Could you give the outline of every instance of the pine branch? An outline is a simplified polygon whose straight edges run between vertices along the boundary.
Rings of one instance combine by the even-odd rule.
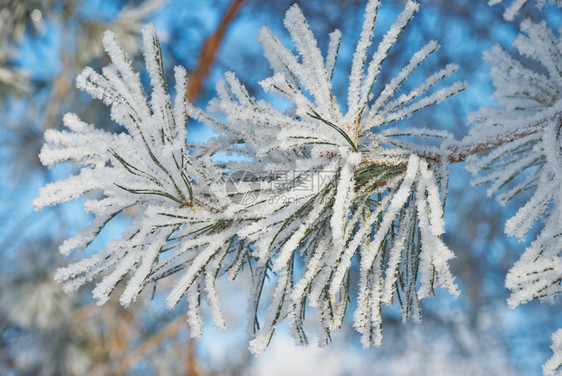
[[[461,141],[449,144],[445,146],[445,151],[443,156],[430,159],[435,162],[440,162],[444,159],[451,163],[463,162],[470,156],[482,152],[491,150],[495,147],[510,143],[515,141],[540,132],[553,121],[557,121],[559,130],[562,125],[562,118],[560,114],[555,114],[553,116],[540,120],[521,130],[515,130],[511,132],[499,134],[481,141],[473,142],[470,136]]]
[[[484,58],[493,65],[491,75],[496,88],[495,97],[500,104],[500,108],[482,108],[470,117],[476,124],[470,135],[458,145],[452,145],[452,154],[448,157],[453,161],[467,158],[470,162],[467,167],[473,174],[481,174],[472,181],[476,184],[491,183],[487,194],[497,194],[500,189],[508,190],[496,196],[503,204],[525,190],[533,192],[529,199],[505,225],[505,233],[523,240],[534,224],[540,221],[542,229],[508,273],[504,284],[512,291],[507,303],[512,308],[535,299],[553,302],[562,292],[562,258],[560,254],[561,238],[560,225],[562,217],[562,150],[561,146],[562,104],[559,97],[562,90],[562,55],[560,51],[560,36],[556,36],[548,27],[546,22],[536,23],[526,20],[520,24],[521,33],[513,43],[519,52],[534,61],[533,69],[528,68],[497,46],[484,54]],[[553,357],[542,367],[545,374],[558,373],[561,364],[560,335],[559,331],[553,335]],[[511,19],[525,1],[515,1],[504,15]],[[562,2],[555,0],[560,7]],[[478,153],[485,150],[489,153]]]
[[[143,49],[152,91],[147,98],[139,78],[111,32],[105,34],[104,45],[113,63],[98,73],[87,67],[78,80],[78,86],[110,106],[113,119],[128,131],[120,134],[104,133],[70,115],[64,118],[70,132],[49,131],[41,159],[48,165],[70,160],[82,168],[79,175],[43,188],[35,204],[37,208],[73,199],[92,191],[102,192],[102,198],[88,201],[87,208],[95,214],[94,225],[65,245],[65,250],[85,249],[114,215],[133,204],[140,209],[120,239],[112,240],[105,249],[56,273],[69,292],[102,275],[92,294],[102,304],[119,283],[127,283],[119,301],[127,307],[149,283],[178,274],[165,302],[170,309],[185,296],[188,303],[188,319],[193,336],[202,336],[201,300],[205,297],[211,308],[213,320],[220,330],[225,327],[214,280],[227,273],[235,277],[246,264],[254,277],[249,299],[250,313],[257,329],[250,346],[256,354],[266,349],[278,324],[288,317],[293,337],[306,344],[303,320],[307,301],[315,310],[322,329],[321,342],[329,341],[331,331],[341,327],[351,294],[352,259],[361,259],[355,325],[365,346],[382,342],[381,304],[391,304],[397,296],[404,319],[420,317],[419,300],[434,293],[437,286],[458,294],[448,263],[454,255],[442,241],[444,229],[440,171],[433,162],[440,156],[440,148],[419,146],[399,136],[427,137],[450,140],[448,132],[424,129],[380,130],[383,125],[399,120],[462,91],[467,85],[457,82],[438,90],[434,87],[456,71],[454,64],[437,71],[406,95],[398,91],[413,71],[438,49],[436,41],[424,45],[376,97],[371,93],[389,52],[420,6],[411,0],[368,58],[379,1],[369,0],[363,30],[354,55],[347,101],[352,106],[345,114],[332,92],[332,74],[341,35],[332,32],[328,55],[324,56],[300,8],[295,4],[287,11],[284,23],[296,46],[291,51],[268,28],[261,29],[259,38],[274,73],[260,83],[264,90],[284,95],[292,106],[287,112],[252,96],[231,72],[217,83],[217,96],[205,112],[187,101],[202,84],[192,79],[188,88],[185,69],[175,67],[176,95],[173,104],[169,97],[159,41],[151,25],[143,30]],[[195,77],[203,78],[220,42],[242,1],[234,0],[214,35],[207,42]],[[212,127],[219,135],[205,147],[187,151],[185,122],[188,116]],[[260,326],[258,321],[265,280],[275,274],[273,300]],[[219,166],[212,160],[218,151],[244,157]],[[294,268],[303,264],[302,274]]]
[[[498,134],[493,137],[485,139],[481,141],[472,141],[470,136],[461,141],[450,142],[443,147],[445,150],[438,156],[425,158],[428,162],[439,163],[445,160],[449,163],[453,163],[464,162],[470,156],[483,152],[489,151],[499,146],[510,143],[515,141],[540,132],[554,120],[558,120],[558,131],[562,126],[562,118],[558,113],[548,118],[539,120],[532,125],[523,130],[516,130],[512,132],[502,134]],[[361,162],[372,165],[387,166],[407,166],[407,162],[403,161],[389,160],[382,159],[378,160],[370,158],[362,157]]]

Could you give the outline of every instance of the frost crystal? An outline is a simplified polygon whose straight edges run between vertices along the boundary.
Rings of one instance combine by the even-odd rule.
[[[433,40],[421,48],[378,93],[373,91],[385,58],[418,9],[418,4],[409,0],[372,55],[368,57],[379,1],[368,2],[364,23],[352,62],[345,110],[332,94],[332,77],[342,33],[331,32],[327,55],[323,55],[299,7],[294,5],[287,12],[284,23],[296,46],[295,55],[265,26],[258,35],[274,73],[260,83],[264,90],[285,97],[293,106],[284,112],[265,101],[254,99],[231,72],[217,83],[217,96],[205,111],[185,101],[186,79],[183,68],[175,68],[176,99],[170,103],[158,40],[151,25],[143,29],[144,53],[153,93],[147,100],[139,79],[110,31],[105,34],[104,45],[114,64],[103,69],[103,76],[88,68],[78,77],[78,86],[111,107],[112,118],[125,129],[121,134],[107,133],[83,122],[70,113],[64,120],[70,131],[49,131],[40,158],[46,166],[70,160],[81,167],[80,174],[44,187],[34,203],[37,209],[87,195],[84,208],[95,215],[92,225],[60,247],[63,253],[85,249],[109,220],[130,207],[137,211],[129,228],[102,251],[58,271],[57,277],[69,292],[103,274],[93,293],[100,304],[106,301],[118,282],[127,281],[120,303],[128,306],[146,285],[173,274],[179,274],[166,302],[172,308],[186,294],[189,320],[194,336],[202,333],[199,305],[202,295],[209,303],[216,326],[225,328],[214,280],[225,273],[232,281],[246,265],[252,277],[249,305],[249,330],[255,334],[250,350],[259,354],[267,348],[278,322],[288,317],[290,330],[298,343],[307,343],[303,320],[308,305],[316,310],[321,343],[329,343],[331,331],[341,327],[349,301],[353,259],[359,260],[359,288],[355,324],[365,346],[382,343],[381,305],[399,301],[404,319],[421,319],[419,301],[440,286],[457,295],[458,291],[447,264],[454,256],[441,239],[444,232],[441,187],[445,176],[443,149],[418,145],[412,141],[422,137],[450,139],[448,132],[419,128],[392,128],[387,126],[465,89],[465,83],[442,84],[457,68],[451,64],[431,75],[410,92],[401,88],[412,72],[440,47]],[[186,150],[186,123],[187,115],[212,127],[219,135],[204,146]],[[259,307],[266,279],[275,273],[273,295],[263,323],[257,322],[264,310]],[[219,167],[212,159],[219,150],[238,157]]]

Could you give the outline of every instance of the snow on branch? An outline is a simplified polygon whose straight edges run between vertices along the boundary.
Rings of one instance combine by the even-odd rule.
[[[372,90],[387,55],[418,9],[418,4],[410,1],[387,32],[371,57],[367,55],[372,39],[379,2],[370,0],[367,5],[363,27],[353,58],[345,111],[332,93],[332,74],[342,33],[336,30],[331,34],[327,53],[323,54],[300,8],[293,4],[283,21],[296,46],[295,54],[267,28],[262,28],[259,38],[274,73],[260,83],[264,90],[285,97],[293,106],[282,112],[265,101],[252,98],[231,72],[217,86],[218,96],[209,107],[210,115],[199,117],[225,136],[223,148],[235,152],[231,146],[238,137],[245,140],[243,153],[251,160],[237,163],[235,168],[252,171],[257,177],[271,171],[257,201],[248,210],[257,221],[242,228],[237,235],[254,244],[259,279],[270,269],[278,274],[273,300],[263,324],[257,322],[259,296],[263,282],[258,281],[250,306],[250,317],[257,317],[251,329],[258,328],[250,350],[259,354],[266,349],[277,323],[286,316],[297,343],[307,343],[303,319],[307,303],[317,311],[317,321],[321,323],[320,344],[329,342],[330,332],[340,327],[350,299],[350,280],[353,258],[361,260],[359,294],[354,327],[363,334],[362,344],[381,344],[381,304],[401,303],[404,318],[420,319],[419,299],[432,294],[435,287],[441,286],[454,294],[458,292],[447,263],[454,256],[441,239],[444,229],[438,175],[439,163],[428,164],[425,160],[438,154],[439,150],[414,144],[408,141],[414,137],[452,138],[447,132],[412,127],[393,132],[383,125],[409,117],[414,112],[457,93],[465,88],[465,83],[441,84],[444,80],[456,71],[456,66],[450,65],[430,76],[416,88],[408,92],[401,91],[402,85],[419,65],[440,47],[434,40],[422,47],[377,96]],[[215,119],[227,118],[228,126]],[[301,272],[295,265],[304,265]]]
[[[515,39],[514,44],[521,54],[533,60],[542,67],[540,71],[528,68],[497,46],[485,54],[485,59],[492,64],[492,78],[497,90],[495,96],[502,107],[496,108],[483,108],[471,115],[471,119],[476,125],[463,143],[467,145],[480,143],[484,140],[501,140],[486,154],[474,155],[468,158],[467,168],[475,174],[474,184],[489,184],[488,195],[496,194],[499,201],[504,204],[522,192],[532,192],[531,197],[506,224],[504,232],[523,241],[531,228],[538,222],[544,224],[542,230],[509,272],[506,278],[506,285],[512,292],[508,302],[511,307],[537,299],[553,302],[562,290],[561,226],[562,222],[562,151],[561,147],[562,109],[562,57],[559,47],[562,41],[547,26],[545,22],[535,24],[527,19],[521,23],[522,34]],[[545,372],[553,372],[553,359],[545,367]],[[559,348],[559,343],[555,341],[555,347]]]
[[[451,135],[442,130],[411,127],[398,129],[387,126],[465,89],[466,83],[444,83],[457,69],[453,64],[438,70],[409,92],[401,88],[412,73],[440,47],[434,40],[424,45],[377,94],[373,89],[388,53],[420,7],[410,0],[369,57],[379,2],[372,0],[368,3],[363,27],[353,58],[345,110],[332,93],[332,77],[342,33],[332,31],[327,53],[323,54],[300,8],[294,4],[287,12],[284,23],[297,49],[294,54],[265,26],[258,35],[273,71],[261,84],[264,90],[285,97],[293,106],[284,112],[264,100],[253,98],[232,72],[217,83],[217,96],[205,111],[186,101],[187,74],[183,68],[175,67],[175,101],[170,101],[159,42],[152,25],[143,30],[143,51],[152,89],[149,98],[111,31],[106,33],[103,42],[112,63],[99,73],[87,67],[78,78],[77,86],[110,107],[112,119],[124,129],[118,135],[97,129],[72,114],[65,116],[66,131],[48,131],[40,159],[48,166],[69,161],[80,167],[79,174],[44,187],[33,203],[37,209],[85,196],[84,208],[95,215],[92,224],[60,247],[64,253],[86,249],[110,220],[128,208],[136,208],[132,222],[119,239],[110,240],[105,249],[59,270],[57,276],[69,292],[92,280],[100,280],[92,293],[101,305],[120,282],[127,281],[120,302],[128,306],[148,284],[175,275],[175,283],[165,302],[172,308],[186,295],[189,321],[194,335],[202,334],[200,300],[206,297],[216,326],[225,327],[215,280],[225,274],[231,281],[245,269],[252,279],[249,302],[249,331],[256,336],[249,346],[256,355],[266,350],[277,325],[285,318],[297,343],[307,343],[304,318],[309,306],[315,311],[320,343],[329,343],[331,332],[341,327],[351,297],[351,275],[358,272],[359,284],[354,327],[361,333],[363,346],[382,343],[381,305],[399,302],[404,320],[421,318],[419,300],[433,294],[437,286],[459,294],[447,264],[454,256],[442,240],[444,231],[442,189],[445,185],[447,161],[440,148],[415,144],[412,139],[451,140]],[[188,116],[212,127],[218,135],[203,146],[186,149],[186,123]],[[268,278],[274,286],[269,308],[260,307]],[[240,157],[219,165],[213,159],[219,151]],[[358,260],[359,270],[355,270],[353,259]]]
[[[552,343],[551,348],[553,351],[553,356],[544,364],[542,368],[545,375],[559,375],[562,367],[562,329],[558,329],[552,336],[553,345]]]
[[[77,235],[61,244],[61,252],[68,254],[73,251],[79,252],[88,247],[106,224],[125,210],[134,208],[137,214],[120,239],[111,240],[103,251],[58,270],[55,279],[65,282],[65,291],[75,290],[85,283],[101,277],[92,293],[99,304],[103,304],[117,285],[129,276],[120,301],[125,306],[135,300],[142,289],[151,281],[185,268],[186,264],[200,260],[198,249],[208,244],[196,235],[215,234],[213,241],[226,242],[230,235],[213,229],[220,220],[213,214],[224,209],[227,198],[209,194],[222,191],[211,186],[220,184],[220,173],[208,159],[195,159],[189,155],[186,144],[186,71],[178,66],[175,71],[176,95],[173,105],[170,100],[164,72],[160,46],[153,27],[149,25],[143,29],[143,48],[152,87],[150,99],[145,94],[138,74],[132,70],[130,61],[118,44],[115,34],[109,31],[104,34],[103,44],[112,61],[100,74],[87,67],[77,79],[77,86],[110,107],[112,119],[124,129],[116,135],[82,122],[75,114],[67,114],[63,119],[68,131],[48,130],[45,135],[46,142],[40,154],[41,161],[48,166],[63,162],[72,162],[81,167],[79,174],[43,187],[34,202],[36,209],[85,196],[84,208],[95,216],[92,224]],[[204,181],[208,184],[202,187],[197,181]]]
[[[514,292],[509,302],[512,306],[537,298],[554,298],[559,288],[560,270],[555,268],[553,272],[544,271],[544,278],[539,265],[547,261],[559,260],[559,232],[562,179],[559,175],[562,168],[561,153],[562,102],[559,98],[562,91],[562,56],[559,50],[552,47],[559,45],[560,41],[547,27],[545,23],[534,24],[525,20],[520,26],[523,32],[514,43],[519,51],[543,66],[546,73],[538,73],[524,66],[497,46],[485,54],[485,59],[493,64],[492,78],[497,89],[495,95],[502,108],[482,108],[471,116],[471,120],[476,123],[464,143],[496,138],[500,135],[510,134],[512,138],[496,145],[488,154],[468,157],[467,168],[477,175],[474,182],[478,184],[490,183],[489,195],[498,193],[499,202],[505,203],[519,193],[525,191],[534,191],[532,197],[506,224],[506,233],[524,240],[526,234],[536,221],[541,220],[546,224],[543,230],[508,275],[506,283]]]

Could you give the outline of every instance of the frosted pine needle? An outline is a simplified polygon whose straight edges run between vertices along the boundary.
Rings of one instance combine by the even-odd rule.
[[[249,347],[257,355],[266,349],[278,324],[288,317],[290,330],[298,343],[306,344],[304,313],[313,308],[318,325],[320,344],[329,342],[331,332],[341,327],[350,300],[353,259],[360,259],[358,303],[354,322],[365,346],[382,343],[381,303],[391,304],[397,296],[405,319],[420,319],[419,300],[441,287],[458,294],[448,263],[453,254],[440,239],[444,232],[441,191],[442,167],[439,163],[441,148],[420,146],[411,140],[429,137],[442,140],[452,139],[446,131],[422,127],[390,128],[386,125],[408,118],[415,112],[466,89],[465,83],[444,83],[457,67],[449,64],[406,93],[402,88],[413,72],[440,47],[432,40],[420,49],[378,93],[372,92],[388,54],[420,7],[410,0],[369,57],[379,2],[372,0],[367,5],[363,27],[354,52],[345,111],[332,92],[332,78],[342,36],[338,29],[330,34],[328,50],[323,54],[300,8],[293,4],[283,20],[297,48],[294,54],[265,26],[258,35],[273,72],[260,83],[264,91],[280,94],[291,103],[289,110],[281,110],[266,101],[254,98],[232,72],[217,83],[217,96],[205,111],[186,101],[186,70],[175,67],[175,101],[170,100],[160,45],[152,25],[143,30],[143,50],[152,90],[148,96],[113,34],[107,31],[103,43],[113,63],[99,73],[87,67],[77,79],[78,86],[110,107],[112,119],[123,128],[121,133],[108,133],[85,123],[72,114],[65,116],[66,131],[49,131],[40,157],[46,166],[71,161],[81,168],[79,174],[44,187],[35,202],[36,209],[88,195],[84,208],[95,215],[92,224],[60,247],[65,254],[86,249],[110,220],[132,206],[138,212],[120,238],[111,240],[105,249],[58,271],[57,278],[69,292],[95,279],[94,296],[100,304],[108,300],[119,283],[126,285],[119,301],[126,306],[138,298],[146,286],[172,276],[175,282],[165,301],[170,309],[186,297],[192,335],[202,335],[201,299],[207,299],[215,325],[221,330],[227,325],[220,309],[220,292],[215,280],[225,274],[230,281],[242,273],[251,278],[248,329],[255,336]],[[187,150],[187,118],[197,119],[213,128],[218,136],[205,145]],[[212,159],[220,151],[239,157],[218,167]],[[268,307],[261,306],[267,279],[273,284],[273,297]]]

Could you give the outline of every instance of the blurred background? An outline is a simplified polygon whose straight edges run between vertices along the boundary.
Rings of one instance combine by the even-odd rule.
[[[67,296],[53,279],[54,270],[72,260],[58,254],[58,245],[90,222],[79,201],[34,212],[31,203],[40,186],[73,173],[73,166],[63,165],[47,171],[37,160],[45,129],[62,127],[62,114],[70,111],[101,128],[118,131],[105,106],[75,89],[75,78],[86,65],[98,70],[109,62],[101,45],[103,30],[112,29],[144,77],[139,33],[143,23],[154,23],[162,43],[165,64],[172,82],[173,65],[184,65],[190,74],[189,98],[203,108],[214,95],[214,84],[227,71],[234,71],[255,97],[264,97],[257,83],[269,74],[269,66],[256,39],[259,28],[266,24],[289,45],[288,32],[283,29],[283,14],[295,0],[154,0],[136,1],[84,0],[0,0],[0,374],[5,375],[367,375],[539,375],[541,366],[550,356],[551,333],[562,325],[560,306],[533,302],[509,311],[504,276],[527,245],[503,235],[504,220],[514,214],[519,202],[502,207],[486,195],[485,187],[470,187],[470,177],[462,164],[452,165],[445,217],[447,226],[446,242],[458,257],[451,264],[462,292],[457,300],[444,293],[423,301],[423,323],[402,323],[398,311],[392,307],[383,310],[384,343],[380,348],[362,349],[349,319],[330,347],[295,347],[283,325],[276,333],[268,352],[256,359],[247,351],[245,280],[220,286],[228,329],[220,334],[209,324],[202,339],[190,340],[183,303],[168,311],[158,293],[146,292],[144,298],[126,310],[114,298],[100,308],[91,300],[91,285]],[[451,61],[461,67],[453,79],[468,81],[470,89],[405,121],[431,128],[448,130],[460,139],[467,132],[466,115],[484,105],[495,105],[488,65],[482,62],[481,53],[497,43],[514,54],[511,44],[524,17],[537,22],[544,18],[555,30],[562,26],[562,10],[546,5],[541,12],[529,3],[512,23],[502,20],[503,6],[487,7],[487,0],[420,0],[422,9],[391,51],[378,82],[387,83],[412,54],[430,39],[436,39],[443,47],[415,72],[419,80]],[[359,34],[366,0],[304,0],[299,2],[322,49],[327,49],[327,34],[337,27],[344,35],[333,86],[337,97],[343,98],[355,43]],[[380,40],[406,0],[383,0],[374,39]],[[127,217],[114,220],[92,246],[92,253],[121,232]],[[213,134],[202,125],[188,123],[189,143],[203,143]]]

